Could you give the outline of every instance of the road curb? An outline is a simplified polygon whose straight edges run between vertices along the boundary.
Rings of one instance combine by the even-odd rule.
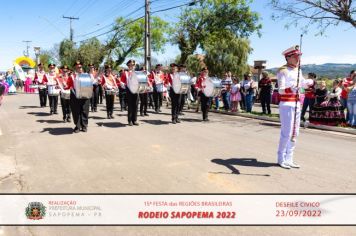
[[[217,113],[225,115],[236,116],[247,118],[260,120],[272,122],[280,124],[280,122],[278,118],[274,118],[268,117],[259,116],[243,113],[235,113],[223,111],[210,110],[210,112]],[[356,129],[336,127],[332,126],[318,125],[311,124],[309,123],[307,128],[313,129],[317,129],[322,130],[336,132],[349,134],[356,135]],[[304,122],[301,122],[301,127],[305,126],[304,125]],[[191,108],[194,109],[196,108]]]

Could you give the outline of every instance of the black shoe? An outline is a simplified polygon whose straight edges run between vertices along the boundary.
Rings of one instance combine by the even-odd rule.
[[[131,122],[130,121],[128,125],[130,126],[133,126],[133,123]]]
[[[132,125],[139,126],[139,122],[138,124],[136,121],[132,123],[134,124]]]
[[[63,117],[63,121],[66,122],[66,117]]]
[[[145,115],[142,113],[140,113],[140,116],[143,117]]]
[[[177,123],[175,119],[173,119],[172,122],[174,124],[176,124]]]
[[[81,131],[83,132],[87,132],[87,127],[83,127]]]
[[[79,133],[80,131],[81,130],[77,127],[76,126],[73,130],[74,133]]]
[[[210,119],[207,118],[203,119],[203,121],[208,122],[209,120]]]
[[[144,116],[149,116],[149,114],[145,113],[144,112]]]
[[[107,119],[111,119],[111,117],[108,113],[107,118]]]
[[[54,111],[54,114],[58,114],[58,112],[56,111]]]
[[[158,112],[162,112],[161,109],[158,109]]]
[[[114,119],[114,116],[112,115],[109,116],[111,117],[109,118]]]
[[[185,114],[182,112],[179,114],[184,116]]]
[[[94,112],[97,112],[97,108],[94,108]]]
[[[181,123],[181,120],[177,118],[176,121],[177,123]]]
[[[71,122],[71,118],[69,116],[67,119],[68,124],[69,123]]]

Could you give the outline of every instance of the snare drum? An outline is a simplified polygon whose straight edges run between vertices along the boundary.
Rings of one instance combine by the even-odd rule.
[[[80,73],[82,74],[77,74],[77,76],[74,82],[75,94],[77,99],[89,99],[92,97],[93,91],[93,82],[91,76],[87,73]]]
[[[38,89],[39,87],[39,85],[34,84],[30,84],[29,87],[31,89]]]
[[[173,89],[176,94],[187,94],[190,88],[191,84],[191,79],[189,75],[185,73],[181,72],[175,74],[172,80],[172,85]]]
[[[48,95],[51,96],[58,96],[60,94],[60,90],[56,88],[56,85],[47,85],[48,91]]]
[[[110,89],[110,91],[108,88],[106,91],[105,89],[105,94],[108,95],[116,95],[117,93],[118,92],[114,89]]]
[[[205,80],[205,87],[203,90],[204,95],[207,97],[214,97],[220,95],[222,88],[221,80],[215,77],[210,77]]]
[[[41,89],[46,89],[48,87],[45,85],[38,85],[38,89],[43,90]]]
[[[164,87],[163,83],[158,83],[160,84],[156,84],[156,88],[157,92],[162,93],[160,92],[164,92]]]
[[[66,100],[70,99],[70,90],[62,90],[61,93],[61,98],[66,99]]]
[[[128,81],[127,85],[130,91],[134,94],[141,93],[145,93],[148,89],[149,91],[148,79],[146,73],[141,71],[134,71],[130,79],[129,77],[127,80]]]

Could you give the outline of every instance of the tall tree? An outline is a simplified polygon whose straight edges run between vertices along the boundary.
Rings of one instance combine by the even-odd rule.
[[[66,39],[62,41],[59,46],[59,53],[60,61],[62,65],[67,65],[70,67],[72,67],[77,59],[78,59],[78,51],[74,44],[71,40],[67,39]]]
[[[204,62],[202,60],[199,56],[200,55],[189,55],[185,63],[188,71],[191,75],[197,75],[198,71],[199,73],[203,67]]]
[[[181,52],[180,63],[185,63],[189,55],[191,55],[200,47],[204,50],[206,39],[211,34],[216,34],[230,32],[237,37],[249,37],[252,33],[257,32],[258,34],[262,26],[258,23],[259,17],[256,12],[252,12],[249,6],[250,1],[242,0],[199,0],[197,6],[192,8],[187,8],[181,13],[179,22],[176,25],[176,30],[172,38],[173,44],[177,44]]]
[[[342,23],[346,23],[356,29],[356,4],[351,0],[291,0],[286,1],[278,0],[271,0],[269,4],[279,13],[273,16],[274,19],[278,19],[283,18],[290,19],[287,25],[298,25],[303,24],[303,30],[307,30],[310,25],[316,25],[319,30],[318,33],[322,35],[329,26],[336,26]]]
[[[123,17],[119,17],[116,21],[116,25],[114,27],[115,33],[109,37],[106,47],[109,56],[113,56],[116,60],[114,66],[117,66],[125,62],[126,58],[129,56],[133,57],[142,55],[142,49],[144,46],[144,36],[145,30],[144,23],[144,19],[140,19],[135,21],[130,19],[124,19]],[[167,43],[169,34],[170,34],[171,30],[168,23],[158,17],[151,17],[151,47],[153,52],[164,52],[164,45]]]
[[[215,76],[222,77],[226,71],[231,71],[234,75],[240,76],[244,73],[249,69],[247,62],[248,56],[252,50],[250,46],[249,40],[242,38],[237,38],[233,33],[227,33],[222,36],[221,34],[214,34],[209,37],[204,44],[206,53],[204,60],[205,63],[209,69],[209,74]]]
[[[78,50],[78,58],[83,64],[85,69],[88,69],[87,66],[89,63],[93,63],[95,66],[99,66],[102,62],[103,61],[105,52],[104,51],[104,45],[102,45],[100,41],[96,38],[93,38],[81,44]]]

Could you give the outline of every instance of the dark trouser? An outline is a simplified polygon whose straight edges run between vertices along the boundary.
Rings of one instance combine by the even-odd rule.
[[[149,92],[148,95],[148,104],[150,108],[154,109],[154,103],[153,100],[154,102],[153,96],[153,92]]]
[[[87,128],[88,124],[89,108],[89,99],[77,99],[73,92],[71,92],[70,99],[70,106],[72,111],[73,121],[76,127],[80,129],[81,128]]]
[[[126,90],[122,88],[119,88],[119,99],[121,111],[124,110],[126,110],[127,105],[127,101]]]
[[[210,98],[205,96],[204,93],[200,92],[201,106],[202,113],[203,117],[203,120],[208,119],[208,113],[210,105],[210,100],[211,100]]]
[[[127,87],[126,92],[126,93],[128,100],[128,122],[136,122],[137,120],[138,101],[138,94],[133,94]]]
[[[305,98],[304,100],[302,109],[301,114],[301,119],[304,120],[305,120],[305,116],[304,118],[307,109],[309,106],[309,118],[311,113],[311,112],[315,102],[315,99],[313,98]]]
[[[141,93],[143,94],[139,94],[140,98],[140,114],[147,114],[148,98],[148,93]]]
[[[154,87],[153,97],[154,101],[155,110],[157,111],[161,109],[160,108],[162,105],[162,100],[163,94],[162,92],[158,92],[156,89],[156,87]]]
[[[91,99],[91,110],[93,111],[97,110],[97,105],[99,101],[99,85],[93,85],[93,95]]]
[[[225,111],[228,111],[230,107],[229,98],[230,98],[230,94],[229,92],[225,92],[221,94],[222,96],[222,98],[224,106]]]
[[[98,93],[99,98],[98,102],[101,104],[102,104],[103,98],[103,92],[104,94],[103,88],[101,84],[99,84],[99,88]]]
[[[260,95],[260,99],[262,108],[262,111],[265,115],[267,110],[268,114],[271,114],[271,110],[270,106],[271,102],[271,95],[270,93],[266,93],[266,94],[261,93]]]
[[[115,95],[111,95],[105,94],[106,104],[107,115],[110,116],[108,115],[112,116],[113,114],[114,107],[114,103]]]
[[[240,106],[242,110],[246,110],[246,95],[245,94],[241,92],[241,97]]]
[[[46,106],[47,100],[47,90],[45,89],[39,89],[39,93],[40,105],[42,107]]]
[[[49,97],[49,101],[50,111],[51,113],[56,112],[57,112],[58,102],[58,96],[47,96]]]
[[[183,111],[187,97],[187,94],[181,94],[181,98],[179,108],[179,113],[181,113]]]
[[[70,119],[71,108],[70,107],[70,99],[65,99],[61,98],[61,103],[63,115],[63,119],[65,120],[66,119]]]
[[[176,94],[173,90],[173,88],[171,88],[169,92],[169,95],[171,99],[171,107],[172,121],[178,119],[179,112],[181,100],[181,96],[180,94]]]

